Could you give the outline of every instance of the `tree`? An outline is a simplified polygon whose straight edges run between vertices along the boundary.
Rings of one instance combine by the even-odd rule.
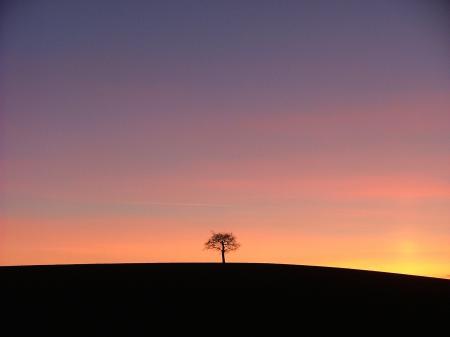
[[[236,237],[231,233],[215,233],[213,232],[210,238],[205,244],[205,249],[213,249],[221,251],[222,263],[226,263],[225,254],[231,251],[237,250],[241,245],[236,241]]]

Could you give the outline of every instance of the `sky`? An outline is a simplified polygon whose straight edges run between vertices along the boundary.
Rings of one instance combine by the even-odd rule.
[[[219,262],[220,254],[202,249],[211,231],[232,231],[243,246],[227,258],[232,262],[261,262],[318,265],[388,271],[450,278],[450,81],[449,10],[444,1],[395,0],[291,1],[70,1],[63,0],[3,1],[0,9],[0,265],[137,262]]]

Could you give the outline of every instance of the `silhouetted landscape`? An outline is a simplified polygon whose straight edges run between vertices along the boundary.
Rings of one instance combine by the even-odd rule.
[[[224,265],[213,263],[152,263],[150,264],[93,264],[42,266],[28,266],[0,267],[1,287],[13,290],[23,289],[41,291],[57,290],[61,291],[79,288],[92,289],[105,287],[132,288],[144,291],[152,289],[223,289],[231,288],[270,289],[288,289],[298,296],[314,296],[318,295],[337,296],[363,295],[368,297],[381,295],[395,299],[404,296],[418,297],[450,295],[450,281],[436,278],[339,268],[276,264],[234,263]]]
[[[263,1],[149,0],[62,0],[0,1],[0,305],[0,337],[59,336],[94,337],[127,336],[188,337],[225,335],[229,337],[401,336],[446,337],[450,315],[450,166],[449,155],[450,111],[448,46],[449,0],[267,0]],[[213,261],[217,263],[133,263],[140,261]],[[253,261],[288,263],[293,264],[243,263]]]
[[[196,322],[197,327],[221,319],[230,320],[228,324],[236,324],[243,321],[248,323],[252,316],[268,319],[272,323],[290,318],[295,320],[302,318],[306,323],[312,319],[325,321],[348,315],[368,320],[378,317],[378,324],[387,324],[387,318],[432,313],[436,316],[447,313],[450,300],[450,281],[443,279],[347,269],[293,265],[238,263],[225,264],[205,263],[157,263],[153,264],[116,264],[0,267],[0,286],[12,302],[6,305],[17,307],[16,317],[37,317],[41,328],[49,327],[41,322],[54,322],[53,317],[62,317],[63,324],[78,329],[94,325],[102,331],[110,331],[116,324],[141,331],[149,324],[156,325],[168,320],[174,322]],[[171,323],[166,329],[179,329],[179,325]],[[29,324],[20,328],[30,329]],[[75,318],[76,324],[70,321]]]

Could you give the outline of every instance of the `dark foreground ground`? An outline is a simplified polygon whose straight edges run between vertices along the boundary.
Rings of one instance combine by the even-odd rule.
[[[7,309],[2,329],[11,329],[12,333],[2,334],[6,336],[49,335],[107,336],[116,334],[126,336],[139,335],[173,336],[223,334],[241,336],[258,336],[274,328],[278,333],[273,335],[289,335],[284,329],[297,329],[296,335],[314,336],[319,334],[300,334],[308,326],[317,332],[332,327],[335,332],[344,330],[348,333],[360,323],[370,330],[362,330],[354,334],[362,336],[374,329],[385,329],[393,324],[409,330],[425,322],[430,336],[430,329],[448,326],[440,334],[446,335],[450,318],[450,280],[385,273],[320,267],[268,264],[131,264],[0,267],[0,285],[2,293],[2,307]]]

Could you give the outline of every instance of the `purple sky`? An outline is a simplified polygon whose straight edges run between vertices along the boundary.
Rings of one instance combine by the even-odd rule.
[[[0,37],[1,140],[0,165],[0,214],[2,241],[0,264],[137,261],[202,261],[212,258],[201,250],[201,242],[210,230],[232,230],[245,240],[235,260],[324,264],[448,276],[450,261],[450,152],[450,90],[448,30],[449,7],[442,1],[312,1],[4,1]],[[184,254],[174,252],[170,243],[174,240],[186,246]],[[261,251],[255,238],[260,236],[273,243]]]

